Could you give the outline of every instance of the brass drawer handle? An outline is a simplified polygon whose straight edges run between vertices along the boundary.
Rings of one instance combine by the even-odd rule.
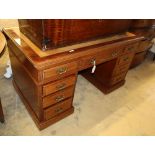
[[[57,113],[60,113],[64,110],[60,107],[54,111]]]
[[[65,83],[61,83],[63,84],[56,86],[56,89],[61,90],[65,88],[66,84]]]
[[[58,96],[55,98],[56,102],[60,102],[60,101],[64,100],[65,97],[62,95],[60,96]]]
[[[62,74],[66,73],[67,72],[67,68],[66,67],[62,67],[62,68],[57,69],[57,73],[61,75]]]
[[[127,50],[130,51],[134,49],[133,45],[132,47],[128,47]]]
[[[114,52],[110,55],[112,55],[112,57],[116,57],[118,54],[118,52]]]
[[[122,60],[127,61],[130,59],[127,57]]]

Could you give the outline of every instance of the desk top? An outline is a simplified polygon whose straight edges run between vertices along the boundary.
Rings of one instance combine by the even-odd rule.
[[[82,52],[83,50],[92,47],[90,48],[97,46],[102,46],[104,45],[105,47],[110,44],[118,44],[121,42],[125,42],[129,43],[131,41],[138,41],[144,38],[142,37],[138,37],[132,33],[126,32],[120,34],[109,36],[111,37],[106,37],[102,39],[98,39],[93,41],[83,42],[85,43],[76,44],[59,48],[46,51],[43,51],[41,50],[32,42],[24,35],[21,33],[18,27],[14,27],[10,28],[7,28],[3,29],[4,32],[7,36],[22,52],[25,56],[34,66],[38,68],[42,68],[42,67],[50,64],[53,65],[57,63],[68,61],[69,61],[73,58],[77,58],[77,59],[83,55],[87,55],[89,54],[89,50]],[[70,51],[72,50],[73,52]]]

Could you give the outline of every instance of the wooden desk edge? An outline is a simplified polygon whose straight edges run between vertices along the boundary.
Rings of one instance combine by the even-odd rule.
[[[52,59],[52,57],[56,55],[55,53],[53,56],[53,54],[46,57],[46,59],[38,56],[31,47],[27,46],[29,45],[25,43],[25,40],[24,42],[26,46],[26,48],[29,48],[29,51],[25,51],[25,49],[24,49],[16,42],[14,38],[9,32],[10,29],[11,31],[11,28],[7,28],[2,30],[4,31],[4,32],[11,41],[18,47],[28,60],[32,63],[34,67],[40,70],[42,70],[44,65],[44,67],[50,64],[51,65],[53,65],[58,62],[53,60]],[[57,55],[57,56],[62,58],[63,61],[63,56],[65,58],[67,56],[72,55],[73,57],[77,55],[79,53],[75,52],[71,53],[67,52],[62,52],[64,53],[59,53],[59,55]],[[137,42],[144,39],[144,37],[138,37],[134,36],[134,38],[131,38],[131,41],[137,41]],[[17,35],[15,36],[19,39],[21,38]],[[125,39],[124,42],[127,42]],[[47,59],[50,58],[51,60]]]

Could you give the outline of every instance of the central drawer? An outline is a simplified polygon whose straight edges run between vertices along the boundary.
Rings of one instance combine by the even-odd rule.
[[[141,52],[142,52],[149,49],[151,47],[152,43],[150,41],[146,40],[142,41],[141,41],[138,49],[140,53]]]
[[[134,53],[129,53],[131,54],[128,54],[121,56],[118,62],[118,65],[123,65],[130,64],[134,56]]]
[[[66,88],[66,89],[55,93],[50,95],[43,98],[43,108],[45,108],[57,103],[62,101],[72,96],[74,92],[74,86],[70,86],[72,87]]]
[[[105,47],[100,47],[93,49],[94,51],[94,53],[81,58],[79,61],[78,71],[79,70],[83,70],[93,66],[93,63],[95,60],[96,64],[100,64],[111,59],[117,58],[119,54],[120,54],[123,49],[123,48],[118,47],[106,49],[103,48]]]
[[[72,98],[70,98],[57,104],[51,107],[44,110],[44,119],[47,120],[55,116],[60,114],[61,113],[62,113],[72,107]]]
[[[130,44],[126,46],[122,52],[122,55],[133,53],[137,51],[139,45],[139,41],[138,43]]]

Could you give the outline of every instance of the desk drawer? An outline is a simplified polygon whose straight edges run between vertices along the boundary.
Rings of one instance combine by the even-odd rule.
[[[88,55],[84,57],[81,58],[79,64],[79,70],[82,70],[93,66],[93,62],[95,59],[96,63],[96,64],[100,64],[108,60],[113,59],[117,57],[118,57],[118,56],[120,52],[120,50],[122,50],[121,48],[117,49],[118,48],[114,49],[114,48],[112,49],[108,49],[104,50],[106,49],[101,50],[101,49],[96,49],[96,53],[94,54]],[[99,53],[98,50],[100,50]]]
[[[129,53],[131,54],[128,54],[121,56],[119,60],[118,65],[121,65],[130,64],[134,56],[134,53]]]
[[[148,49],[149,49],[149,46],[150,48],[152,44],[151,41],[145,40],[143,41],[141,41],[138,49],[138,52],[142,52]]]
[[[50,94],[54,93],[58,91],[63,90],[68,87],[74,85],[76,80],[76,76],[74,75],[71,76],[66,78],[65,78],[61,80],[59,80],[55,82],[50,83],[43,86],[43,96],[46,96]]]
[[[115,68],[113,75],[114,76],[128,71],[130,64],[126,64],[128,65],[120,65]]]
[[[57,104],[51,107],[46,109],[45,111],[44,109],[44,119],[47,120],[55,116],[60,114],[61,113],[62,113],[72,107],[72,98],[71,98],[69,99],[68,99]]]
[[[127,45],[122,52],[123,56],[125,54],[130,54],[132,51],[132,53],[137,51],[139,43],[135,43],[133,44]]]
[[[147,51],[143,51],[145,52],[136,53],[131,64],[130,68],[136,67],[138,65],[144,61],[146,54]]]
[[[64,100],[72,96],[74,91],[74,86],[70,86],[72,87],[66,88],[66,89],[55,93],[43,98],[43,108],[49,107],[50,106],[54,104]]]
[[[125,72],[121,74],[114,77],[114,79],[113,77],[111,81],[111,85],[113,85],[125,79],[126,73],[127,72]]]
[[[77,72],[77,63],[75,62],[71,62],[73,63],[70,63],[63,65],[48,69],[43,71],[43,78],[44,80],[48,79],[52,81],[53,80],[60,79],[69,75],[74,74]]]

